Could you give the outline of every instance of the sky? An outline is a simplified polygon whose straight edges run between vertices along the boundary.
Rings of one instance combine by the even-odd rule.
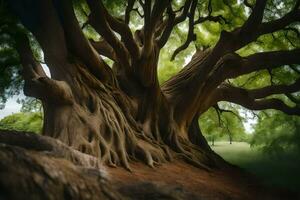
[[[20,95],[16,95],[8,99],[8,101],[7,101],[4,109],[0,110],[0,119],[4,118],[6,116],[10,115],[14,113],[18,113],[20,110],[22,105],[17,103],[17,99],[21,99],[25,97],[23,93],[22,91]],[[45,72],[48,77],[51,77],[49,69],[46,64],[42,64],[42,66]]]
[[[13,96],[12,98],[8,99],[7,103],[6,104],[4,109],[2,110],[0,110],[0,119],[1,119],[6,116],[11,115],[11,114],[19,112],[21,108],[21,104],[19,104],[16,102],[18,98],[22,97],[20,96]]]

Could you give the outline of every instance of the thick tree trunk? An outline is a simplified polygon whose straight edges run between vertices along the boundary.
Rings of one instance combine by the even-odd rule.
[[[157,76],[157,64],[160,50],[156,42],[150,41],[144,41],[140,57],[129,57],[128,49],[116,38],[111,29],[118,31],[119,22],[114,21],[111,28],[104,20],[110,16],[103,16],[103,5],[91,1],[87,2],[91,9],[90,22],[97,32],[115,49],[116,61],[112,71],[97,54],[83,34],[80,28],[70,1],[46,1],[33,1],[32,13],[23,9],[29,7],[20,0],[18,6],[11,4],[12,9],[17,13],[23,23],[32,33],[36,38],[44,52],[45,60],[51,72],[51,79],[42,72],[42,67],[35,60],[32,54],[28,40],[25,35],[19,39],[17,45],[24,71],[25,86],[24,91],[26,95],[38,98],[42,101],[45,114],[43,134],[57,139],[77,150],[100,158],[101,162],[112,166],[121,165],[130,170],[129,161],[137,159],[142,160],[152,167],[156,165],[178,157],[194,165],[207,169],[215,165],[215,157],[201,133],[198,125],[199,105],[197,104],[194,111],[193,107],[198,98],[190,97],[187,102],[180,100],[183,93],[193,94],[193,86],[205,80],[202,73],[196,73],[186,82],[183,78],[200,65],[200,72],[216,62],[213,58],[221,53],[217,51],[202,53],[191,66],[187,68],[187,74],[175,78],[167,88],[161,89]],[[195,81],[188,91],[181,91],[191,79]],[[138,39],[146,40],[149,35],[144,33]],[[205,95],[198,91],[194,94],[198,97]],[[39,17],[45,21],[32,20]],[[174,89],[168,90],[174,83]],[[204,110],[210,106],[205,105]],[[27,20],[29,14],[31,20]],[[206,99],[200,98],[201,102]]]
[[[10,141],[0,137],[9,144],[14,143],[32,148],[44,149],[37,143],[46,144],[46,150],[54,150],[75,164],[97,168],[100,163],[115,167],[121,165],[130,171],[130,161],[141,160],[152,167],[171,160],[173,158],[180,158],[191,164],[209,171],[215,166],[223,166],[224,161],[212,151],[202,134],[198,122],[199,116],[223,99],[256,109],[270,108],[274,107],[289,113],[299,113],[299,109],[288,109],[283,102],[275,100],[255,101],[264,97],[265,92],[269,95],[278,93],[278,88],[263,88],[251,92],[238,88],[237,96],[229,91],[235,91],[234,87],[226,87],[224,80],[262,69],[259,65],[267,58],[268,67],[274,67],[279,64],[294,64],[300,61],[296,55],[300,50],[256,54],[242,58],[233,52],[253,41],[260,35],[274,31],[298,19],[298,11],[293,11],[288,17],[266,23],[261,23],[266,0],[258,1],[245,25],[230,32],[222,31],[220,38],[214,48],[196,52],[190,63],[161,87],[158,81],[157,72],[160,50],[166,43],[175,25],[189,18],[189,31],[186,43],[175,51],[174,56],[188,46],[195,39],[194,26],[202,21],[211,20],[215,21],[218,17],[212,15],[212,9],[207,17],[195,19],[197,0],[185,2],[180,15],[172,9],[171,1],[138,1],[143,11],[144,27],[133,35],[128,24],[131,11],[136,3],[129,0],[124,22],[112,16],[101,1],[86,0],[84,11],[89,10],[86,24],[90,24],[102,39],[98,42],[92,42],[86,38],[76,17],[73,2],[69,0],[34,0],[28,1],[16,0],[7,2],[12,11],[27,30],[38,42],[44,54],[44,59],[51,72],[51,78],[46,76],[40,64],[34,57],[27,37],[24,32],[13,33],[23,69],[23,76],[25,81],[24,94],[42,100],[44,111],[44,120],[43,135],[57,139],[62,142],[54,142],[45,138],[40,140],[32,138],[35,143],[31,145],[27,137],[15,138]],[[102,54],[115,61],[112,70],[102,58]],[[71,197],[68,186],[60,185],[57,191],[61,196],[61,187],[67,187],[66,198]],[[15,152],[5,145],[3,157]],[[292,92],[298,88],[296,83],[286,87]],[[290,55],[288,56],[275,56],[281,60],[271,60],[272,55]],[[93,187],[98,184],[93,181],[92,185],[85,184],[86,187]],[[99,191],[104,197],[115,199]],[[27,162],[22,153],[20,160]],[[51,176],[52,171],[46,171],[45,174]],[[51,159],[45,158],[47,163],[52,163]],[[32,172],[25,171],[26,175],[31,176]],[[258,29],[257,33],[253,33],[252,29]],[[48,184],[56,182],[51,179]],[[38,182],[37,187],[43,187]],[[41,162],[36,164],[43,167]],[[71,182],[73,177],[66,181]]]
[[[50,136],[58,139],[77,150],[101,158],[102,162],[111,166],[122,165],[129,169],[129,160],[136,159],[144,160],[149,165],[153,167],[156,163],[166,162],[170,157],[166,146],[156,142],[146,135],[133,118],[130,113],[133,109],[130,100],[117,88],[102,83],[84,71],[79,67],[75,77],[72,77],[71,81],[67,79],[63,82],[68,83],[71,90],[72,96],[70,100],[71,104],[65,104],[61,105],[45,102],[44,107],[45,112],[44,135]]]
[[[172,118],[171,108],[167,103],[162,93],[155,94],[154,98],[148,93],[144,93],[137,103],[138,109],[133,108],[134,101],[116,87],[106,85],[94,78],[77,66],[80,69],[72,79],[65,79],[64,82],[69,86],[64,89],[70,89],[70,99],[68,104],[58,104],[47,101],[43,102],[45,113],[45,120],[43,134],[52,137],[56,138],[68,145],[82,152],[101,158],[101,161],[111,166],[121,165],[130,170],[129,160],[137,159],[142,160],[147,164],[153,167],[154,165],[165,162],[173,157],[179,157],[194,165],[208,169],[207,166],[214,166],[214,160],[209,157],[213,154],[200,131],[197,118],[189,129],[183,130],[177,129],[178,126]],[[188,134],[182,133],[187,130]],[[190,136],[187,138],[183,137],[186,135]]]

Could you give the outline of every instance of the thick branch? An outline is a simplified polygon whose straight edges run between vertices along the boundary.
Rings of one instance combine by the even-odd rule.
[[[155,37],[154,37],[156,32],[158,23],[161,19],[163,16],[164,11],[167,9],[170,3],[170,0],[155,0],[153,7],[153,9],[151,9],[151,0],[145,0],[144,13],[144,41],[143,54],[147,57],[149,56],[147,56],[153,47],[153,45],[155,41]]]
[[[248,33],[253,31],[254,30],[259,26],[262,21],[263,17],[263,15],[267,1],[268,0],[258,0],[260,1],[256,1],[256,3],[249,18],[248,19],[244,24],[241,29],[241,34],[248,34]]]
[[[159,30],[159,34],[157,35],[161,35],[159,39],[158,40],[157,39],[159,48],[162,48],[167,42],[171,34],[174,27],[185,20],[188,17],[190,8],[193,1],[191,0],[186,0],[184,4],[178,11],[180,11],[181,12],[177,17],[176,14],[177,11],[173,11],[171,5],[168,6],[167,11],[168,17],[162,24],[161,30]]]
[[[300,90],[300,79],[299,79],[292,84],[288,85],[274,85],[265,87],[258,89],[253,89],[248,91],[251,96],[252,97],[257,99],[259,98],[263,98],[267,96],[269,96],[275,94],[292,93],[296,92]]]
[[[168,15],[168,19],[162,24],[166,27],[162,27],[165,28],[161,31],[163,31],[157,43],[158,43],[159,48],[162,48],[167,42],[170,36],[174,26],[175,18],[176,14],[172,11],[172,7],[170,5],[167,10]]]
[[[189,14],[189,29],[187,38],[184,44],[183,44],[175,50],[171,58],[171,60],[174,60],[176,56],[177,55],[188,47],[190,43],[196,40],[196,36],[194,33],[194,26],[198,24],[202,23],[206,21],[210,21],[217,22],[224,21],[226,24],[226,19],[222,16],[220,15],[216,16],[212,16],[211,0],[210,2],[209,0],[209,4],[208,8],[209,12],[207,16],[205,17],[203,17],[199,16],[197,20],[194,20],[196,6],[197,8],[197,1],[193,1],[191,7]]]
[[[105,15],[106,12],[103,4],[102,1],[99,1],[87,0],[87,2],[91,11],[89,18],[90,23],[95,29],[111,46],[114,49],[119,63],[124,66],[126,70],[129,70],[130,65],[128,59],[128,53],[126,48],[125,47],[119,40],[113,32],[107,21],[107,19]]]
[[[18,34],[16,45],[17,50],[20,57],[21,63],[23,67],[23,76],[25,81],[40,77],[45,77],[47,76],[42,67],[35,59],[30,47],[28,38],[27,37],[25,34]]]
[[[300,20],[300,10],[296,7],[283,17],[273,21],[262,23],[261,21],[263,12],[262,8],[265,6],[263,4],[265,0],[263,1],[257,1],[256,11],[253,11],[251,15],[242,27],[240,27],[229,33],[225,31],[222,32],[220,41],[218,46],[222,46],[225,44],[227,44],[225,52],[231,52],[237,50],[250,43],[256,40],[260,36],[266,34],[275,32],[280,30],[286,27],[291,24]]]
[[[18,16],[23,25],[35,36],[41,46],[42,47],[46,62],[51,72],[52,77],[59,78],[62,76],[62,71],[67,69],[63,69],[55,64],[60,63],[66,62],[68,55],[63,29],[59,20],[57,14],[53,5],[51,1],[47,0],[43,1],[39,1],[35,0],[34,1],[26,2],[20,0],[18,1],[8,1],[11,9],[14,14]],[[37,20],[42,19],[44,20]]]
[[[113,48],[104,40],[96,42],[91,40],[90,42],[91,44],[94,48],[99,54],[109,58],[114,61],[118,60],[117,59]]]
[[[134,4],[136,0],[128,0],[127,3],[127,5],[125,13],[125,23],[128,24],[129,24],[130,18],[130,14],[133,9],[134,5]]]
[[[191,42],[196,40],[196,36],[194,32],[194,19],[195,13],[197,6],[198,1],[196,0],[194,0],[192,3],[189,15],[189,29],[188,33],[187,38],[184,44],[183,44],[175,50],[171,58],[171,60],[174,60],[177,54],[184,50],[188,47]]]
[[[300,115],[300,108],[296,106],[295,107],[291,107],[287,106],[284,102],[278,99],[255,99],[256,97],[260,97],[260,95],[256,96],[255,97],[255,92],[244,89],[226,85],[225,87],[223,84],[223,87],[218,89],[220,93],[220,101],[227,101],[238,104],[252,110],[253,110],[276,109],[286,113],[286,114],[293,115]]]
[[[206,81],[204,88],[202,92],[205,96],[209,96],[217,87],[227,79],[234,78],[238,77],[238,76],[261,70],[266,69],[270,69],[278,67],[289,64],[295,64],[300,63],[299,52],[300,54],[300,49],[296,49],[289,51],[279,51],[259,53],[245,57],[241,57],[236,54],[227,54],[221,58],[219,62],[216,64],[215,69]],[[266,91],[262,91],[261,94],[267,94],[269,90],[269,92],[274,92],[280,89],[288,89],[284,86],[279,86],[275,88],[265,88]],[[298,80],[291,88],[289,87],[287,92],[291,92],[294,88],[298,88]],[[281,91],[282,94],[285,91]]]
[[[62,81],[58,81],[48,78],[41,65],[35,59],[31,50],[28,39],[26,35],[20,34],[17,38],[17,50],[19,54],[22,66],[23,66],[23,76],[25,81],[24,90],[25,95],[35,97],[44,100],[48,102],[57,103],[72,104],[72,93],[70,88]]]
[[[279,67],[284,65],[299,64],[300,62],[300,49],[293,49],[295,50],[285,51],[278,51],[258,53],[249,56],[244,58],[237,56],[226,64],[223,69],[220,70],[217,76],[227,78],[234,78],[238,76],[250,73],[256,71],[265,69],[269,69]]]
[[[125,47],[129,52],[131,56],[131,59],[134,60],[138,59],[140,55],[140,50],[138,46],[133,37],[133,35],[127,23],[125,18],[125,23],[122,21],[115,18],[111,15],[110,15],[108,11],[103,7],[103,9],[104,9],[107,21],[108,22],[110,27],[115,31],[120,34],[123,44],[124,42]],[[129,4],[133,4],[127,6],[133,6],[134,1],[129,0]],[[129,20],[129,15],[128,18],[127,20]]]
[[[170,4],[170,0],[155,0],[155,1],[151,15],[151,25],[150,30],[155,29],[158,23],[162,17],[164,12]]]
[[[288,13],[288,14],[281,18],[270,22],[263,23],[259,26],[257,31],[256,33],[258,36],[261,35],[274,32],[284,28],[289,25],[293,23],[293,22],[300,21],[300,10],[292,10],[292,11]]]
[[[67,41],[69,51],[73,53],[76,57],[81,59],[92,73],[101,80],[103,81],[107,80],[110,76],[109,71],[104,63],[91,46],[89,42],[85,37],[80,27],[75,15],[72,4],[72,1],[68,0],[57,1],[57,8],[64,30],[66,37],[66,43]]]

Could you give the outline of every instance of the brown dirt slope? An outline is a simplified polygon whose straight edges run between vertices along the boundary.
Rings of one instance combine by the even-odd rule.
[[[209,172],[202,170],[181,162],[177,162],[173,163],[168,163],[154,169],[145,166],[139,163],[136,163],[132,165],[133,172],[131,173],[119,168],[106,168],[110,180],[118,187],[120,192],[130,196],[134,199],[161,199],[154,191],[163,191],[166,195],[171,193],[172,199],[227,200],[227,199],[242,200],[252,200],[257,199],[266,200],[270,199],[271,200],[280,199],[285,200],[298,199],[299,197],[286,191],[266,189],[260,185],[258,180],[251,175],[233,166],[220,170],[216,170]]]
[[[238,168],[227,164],[221,169],[216,169],[209,172],[178,161],[169,162],[154,168],[151,168],[143,164],[135,162],[131,163],[132,173],[121,167],[117,168],[103,167],[95,158],[71,149],[63,144],[50,138],[25,133],[21,134],[0,131],[0,200],[37,199],[50,200],[71,199],[86,200],[84,199],[107,200],[117,200],[121,199],[130,200],[223,200],[231,199],[236,200],[251,200],[255,199],[268,200],[289,200],[300,199],[295,195],[285,191],[268,189],[261,187],[257,179]]]

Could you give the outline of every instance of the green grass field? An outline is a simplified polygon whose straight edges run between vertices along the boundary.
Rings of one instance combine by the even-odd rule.
[[[282,187],[287,188],[294,191],[298,191],[300,187],[300,164],[299,159],[292,156],[274,157],[268,156],[262,153],[259,149],[255,148],[251,148],[249,144],[244,142],[234,142],[230,146],[229,142],[216,142],[212,148],[220,155],[226,160],[231,163],[239,166],[254,174],[262,180],[264,184],[269,186]]]

